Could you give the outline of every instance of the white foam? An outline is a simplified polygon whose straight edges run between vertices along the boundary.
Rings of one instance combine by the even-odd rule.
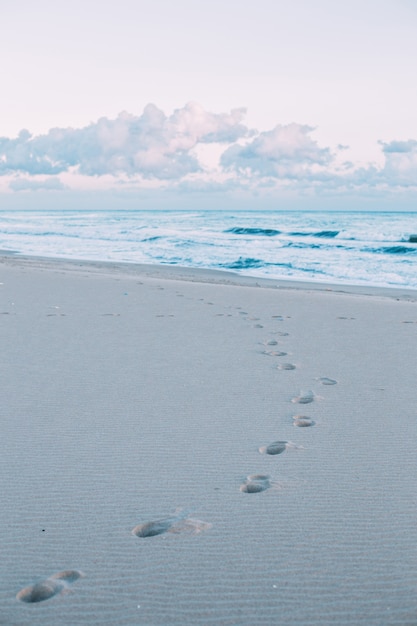
[[[417,287],[417,275],[415,268],[417,257],[417,247],[408,243],[409,234],[415,231],[415,217],[412,213],[273,212],[255,211],[236,214],[225,211],[188,212],[174,211],[104,211],[100,212],[76,211],[15,211],[0,213],[0,249],[13,250],[29,255],[142,263],[172,264],[215,269],[229,269],[253,276],[350,284],[366,284],[380,286]],[[272,236],[253,233],[243,234],[228,232],[232,227],[276,230],[280,233]],[[404,248],[407,252],[390,253],[385,250],[396,246]],[[329,237],[319,235],[326,231],[339,234]]]

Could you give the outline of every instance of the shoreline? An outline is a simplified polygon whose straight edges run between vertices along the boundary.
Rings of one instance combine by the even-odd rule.
[[[229,270],[222,270],[203,268],[195,268],[177,265],[145,264],[129,262],[104,261],[83,259],[69,259],[58,257],[47,257],[31,255],[23,255],[19,253],[0,250],[0,266],[26,267],[47,270],[55,270],[79,273],[85,272],[104,273],[134,278],[138,276],[203,283],[253,287],[284,290],[309,290],[393,298],[400,300],[413,301],[417,300],[417,289],[405,287],[386,287],[382,286],[336,283],[323,283],[316,281],[295,280],[282,278],[278,279],[251,276],[237,273]]]

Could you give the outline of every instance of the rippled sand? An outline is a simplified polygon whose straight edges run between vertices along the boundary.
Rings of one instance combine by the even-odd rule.
[[[0,592],[0,623],[9,626],[104,626],[144,624],[148,626],[272,626],[413,626],[417,617],[415,491],[417,481],[415,391],[416,300],[399,292],[348,293],[334,286],[264,283],[230,274],[167,268],[28,260],[10,256],[0,260],[1,421],[0,457],[2,486]],[[296,369],[276,368],[286,360]]]

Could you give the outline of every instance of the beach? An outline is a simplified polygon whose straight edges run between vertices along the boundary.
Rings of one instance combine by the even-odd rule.
[[[417,428],[416,387],[417,292],[412,290],[269,280],[225,272],[176,267],[19,257],[11,254],[0,257],[1,389],[1,510],[0,623],[8,626],[85,625],[188,625],[411,626],[417,624],[417,475],[416,452]]]

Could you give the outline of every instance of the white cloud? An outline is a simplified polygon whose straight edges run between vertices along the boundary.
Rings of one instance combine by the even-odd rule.
[[[30,133],[25,129],[21,131],[16,139],[11,139],[4,137],[0,137],[0,174],[21,171],[32,175],[41,174],[53,174],[62,171],[62,168],[52,164],[50,156],[37,144],[42,143],[42,138],[37,139],[33,139]]]
[[[0,138],[0,173],[21,172],[32,174],[56,174],[74,167],[82,174],[89,176],[112,174],[140,175],[144,178],[177,179],[202,169],[193,151],[199,143],[225,142],[229,143],[247,135],[249,131],[241,122],[244,115],[244,109],[235,109],[230,113],[212,114],[196,103],[189,103],[168,117],[153,104],[148,104],[140,117],[123,112],[115,119],[102,118],[86,127],[80,129],[66,128],[53,128],[45,135],[32,137],[28,131],[22,131],[16,139]]]
[[[389,143],[379,142],[381,143],[385,159],[385,163],[380,175],[386,183],[392,186],[413,187],[417,187],[417,140],[410,139],[406,141],[393,141]]]
[[[333,158],[329,148],[321,148],[309,135],[314,129],[309,126],[293,123],[285,126],[279,124],[272,130],[260,133],[257,137],[245,145],[236,144],[227,149],[222,156],[221,161],[226,168],[233,169],[239,172],[247,172],[251,174],[281,178],[303,178],[307,175],[311,175],[313,166],[329,166]]]
[[[342,160],[347,146],[340,144],[333,149],[315,140],[312,126],[294,123],[276,126],[270,130],[259,132],[249,129],[243,122],[245,110],[240,108],[227,113],[212,113],[195,103],[190,103],[168,115],[154,105],[149,103],[139,117],[122,111],[114,120],[104,117],[82,128],[53,128],[43,135],[33,136],[23,129],[16,138],[0,137],[0,183],[10,196],[19,191],[55,191],[103,193],[124,189],[124,194],[166,194],[177,195],[184,199],[187,194],[200,197],[221,194],[229,198],[234,195],[274,199],[287,194],[323,197],[376,196],[413,193],[417,192],[417,140],[378,142],[384,162],[359,167],[354,161]]]

